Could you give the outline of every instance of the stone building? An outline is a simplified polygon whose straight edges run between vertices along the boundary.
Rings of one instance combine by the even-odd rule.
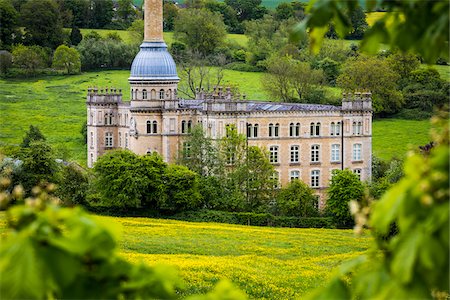
[[[110,89],[100,90],[95,88],[89,89],[87,97],[88,131],[88,166],[92,167],[99,156],[112,149],[128,149],[140,155],[155,151],[159,153],[166,162],[175,162],[183,146],[183,139],[194,124],[202,124],[205,131],[212,139],[220,139],[225,135],[227,125],[234,124],[239,132],[248,137],[248,145],[266,148],[270,154],[270,160],[274,165],[281,185],[287,184],[290,180],[298,178],[307,183],[320,194],[328,186],[332,170],[337,169],[349,168],[359,175],[362,180],[369,180],[371,176],[372,126],[372,102],[370,93],[343,94],[342,106],[252,101],[235,99],[229,89],[217,88],[211,92],[198,91],[196,99],[186,100],[177,98],[177,86],[179,81],[174,60],[168,51],[162,35],[162,0],[145,0],[145,36],[139,52],[133,62],[129,80],[131,87],[131,102],[122,102],[122,90]]]

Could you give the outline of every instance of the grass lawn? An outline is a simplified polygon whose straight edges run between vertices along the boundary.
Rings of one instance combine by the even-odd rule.
[[[298,298],[313,288],[321,285],[332,274],[332,270],[341,263],[362,253],[367,249],[371,240],[369,236],[356,237],[351,230],[303,229],[256,227],[209,223],[197,223],[139,218],[126,218],[100,217],[108,222],[119,222],[122,226],[123,232],[120,244],[120,254],[132,262],[142,261],[150,265],[162,263],[176,267],[186,283],[186,290],[182,295],[207,292],[219,279],[226,278],[231,280],[249,295],[251,299],[291,299]]]

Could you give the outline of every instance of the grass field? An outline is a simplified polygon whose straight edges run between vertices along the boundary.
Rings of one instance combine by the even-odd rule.
[[[0,135],[0,146],[19,144],[28,128],[32,124],[38,126],[53,146],[67,149],[72,158],[82,164],[86,162],[86,150],[80,132],[81,127],[86,118],[85,94],[89,86],[122,88],[124,95],[124,99],[129,100],[129,85],[127,80],[130,71],[122,70],[118,71],[111,71],[91,72],[70,76],[47,76],[30,79],[0,80],[0,110],[1,114]],[[409,145],[417,146],[428,143],[428,121],[388,120],[376,120],[373,125],[373,154],[385,159],[395,156],[404,156]],[[231,84],[239,86],[241,93],[247,94],[247,99],[256,100],[267,100],[267,95],[262,91],[261,73],[244,72],[225,70],[223,85]],[[328,93],[334,96],[338,94],[337,89],[329,89]]]

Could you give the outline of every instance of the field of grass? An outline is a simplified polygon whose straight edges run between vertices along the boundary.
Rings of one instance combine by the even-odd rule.
[[[162,263],[175,266],[186,283],[186,291],[182,294],[202,293],[208,291],[219,279],[226,278],[231,280],[253,299],[289,299],[298,298],[313,288],[321,285],[332,273],[333,268],[345,261],[358,255],[368,248],[370,241],[368,236],[356,237],[351,230],[301,229],[255,227],[210,223],[196,223],[138,218],[124,218],[100,217],[109,222],[119,222],[123,228],[123,234],[120,244],[120,254],[132,262],[142,261],[150,265]]]

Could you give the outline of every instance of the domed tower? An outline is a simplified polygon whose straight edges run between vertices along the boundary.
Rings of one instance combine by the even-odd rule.
[[[135,58],[132,64],[131,73],[129,80],[131,87],[131,108],[135,108],[139,107],[146,108],[159,108],[170,107],[175,108],[177,96],[177,85],[179,81],[174,60],[167,50],[167,46],[163,39],[163,11],[162,0],[145,0],[144,7],[144,40],[140,47],[140,51]]]

